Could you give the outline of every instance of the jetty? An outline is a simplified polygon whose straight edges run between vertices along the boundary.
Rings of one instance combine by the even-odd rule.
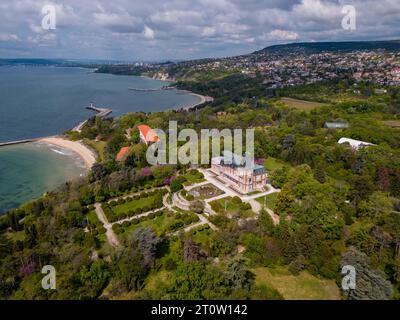
[[[103,108],[96,107],[92,102],[90,105],[85,108],[96,112],[98,114],[95,116],[100,117],[104,117],[112,113],[112,111],[111,109]]]
[[[38,138],[34,139],[26,139],[13,141],[5,142],[0,143],[0,147],[4,146],[8,146],[12,145],[28,143],[37,141],[38,140],[40,139]]]
[[[107,108],[103,108],[97,107],[92,103],[90,105],[86,107],[86,109],[94,111],[98,114],[95,115],[98,117],[105,117],[111,113],[112,113],[112,110]],[[75,131],[79,133],[81,132],[84,126],[87,122],[89,120],[86,120],[81,122],[72,129],[72,131]]]

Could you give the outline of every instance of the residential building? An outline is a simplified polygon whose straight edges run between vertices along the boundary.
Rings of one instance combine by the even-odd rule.
[[[211,171],[216,174],[219,179],[224,182],[232,188],[240,193],[245,194],[255,191],[263,190],[267,183],[267,174],[264,166],[255,164],[246,163],[247,158],[242,156],[233,154],[230,152],[224,152],[224,156],[216,157],[212,158],[211,165]]]
[[[148,125],[142,124],[143,125],[139,125],[138,128],[140,134],[140,138],[142,142],[147,144],[152,143],[159,141],[159,139],[157,135],[155,133]]]
[[[130,150],[130,147],[122,147],[119,152],[116,156],[115,160],[118,162],[121,162],[125,160]]]

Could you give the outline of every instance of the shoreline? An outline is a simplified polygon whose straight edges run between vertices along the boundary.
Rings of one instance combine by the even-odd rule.
[[[96,161],[96,156],[93,151],[86,146],[80,141],[76,141],[68,140],[60,136],[53,136],[51,137],[46,137],[37,139],[36,142],[40,142],[59,147],[69,150],[78,155],[83,161],[87,170],[90,170]]]
[[[183,107],[176,107],[172,109],[175,110],[179,110],[190,111],[198,106],[205,104],[203,103],[211,102],[211,104],[214,100],[214,98],[209,96],[204,96],[200,94],[192,92],[192,91],[176,88],[172,89],[178,93],[186,93],[196,97],[200,98],[200,101],[191,105]],[[171,85],[175,84],[176,82],[175,80],[171,79],[159,79],[145,75],[141,75],[137,77],[141,77],[149,79],[163,82],[167,82]],[[158,89],[162,91],[162,88]]]

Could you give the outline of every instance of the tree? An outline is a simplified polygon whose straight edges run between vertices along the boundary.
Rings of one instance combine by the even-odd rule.
[[[106,167],[102,164],[100,163],[95,163],[92,167],[92,174],[94,181],[96,181],[100,180],[106,176],[107,175],[107,171]]]
[[[239,256],[230,261],[229,260],[225,273],[230,286],[234,289],[239,289],[250,290],[253,281],[252,280],[251,273],[247,270],[246,265],[246,260],[241,256]]]
[[[342,257],[341,266],[349,265],[354,267],[356,271],[356,285],[355,289],[352,289],[347,292],[349,299],[356,300],[386,300],[390,298],[392,294],[392,287],[389,281],[385,280],[385,274],[380,270],[372,270],[370,266],[370,260],[367,255],[353,247],[350,247],[346,253]]]
[[[204,253],[202,253],[200,248],[194,243],[192,238],[190,237],[184,240],[184,261],[187,262],[191,262],[196,261],[203,260],[206,258],[205,257]]]
[[[134,237],[138,243],[138,247],[143,256],[144,261],[144,265],[148,267],[152,265],[154,261],[156,252],[157,246],[160,240],[156,235],[154,231],[149,227],[145,227],[139,228],[134,232]]]
[[[325,172],[322,166],[320,165],[318,165],[314,170],[314,175],[315,179],[319,181],[321,183],[325,183],[326,179],[325,174]]]
[[[384,167],[380,167],[377,171],[377,179],[378,185],[380,190],[386,192],[390,191],[390,179],[389,172],[388,168]]]
[[[1,233],[0,234],[0,260],[7,256],[8,254],[12,252],[12,245],[11,240],[9,240],[5,234]]]
[[[385,215],[389,214],[393,210],[393,206],[392,202],[389,197],[385,193],[381,192],[375,192],[369,196],[367,200],[361,201],[358,206],[358,215],[362,217],[368,217],[378,219]]]
[[[116,275],[121,281],[126,290],[139,290],[143,281],[145,278],[147,273],[147,269],[144,263],[143,256],[137,248],[133,247],[129,247],[123,251],[115,263]]]
[[[183,185],[181,181],[177,179],[174,179],[170,184],[170,188],[172,193],[176,192],[182,189],[183,187]]]
[[[296,139],[294,135],[290,134],[289,134],[287,135],[286,135],[282,143],[284,149],[289,149],[293,148],[293,147],[296,143]]]

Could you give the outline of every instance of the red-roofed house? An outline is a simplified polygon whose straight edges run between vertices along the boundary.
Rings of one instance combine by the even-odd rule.
[[[115,160],[119,162],[124,161],[126,157],[129,152],[130,148],[131,147],[122,147],[119,152],[116,156]]]
[[[138,128],[140,135],[141,140],[145,143],[147,144],[149,143],[153,143],[159,141],[159,139],[158,137],[152,129],[148,126],[143,124],[144,125],[139,125]]]

